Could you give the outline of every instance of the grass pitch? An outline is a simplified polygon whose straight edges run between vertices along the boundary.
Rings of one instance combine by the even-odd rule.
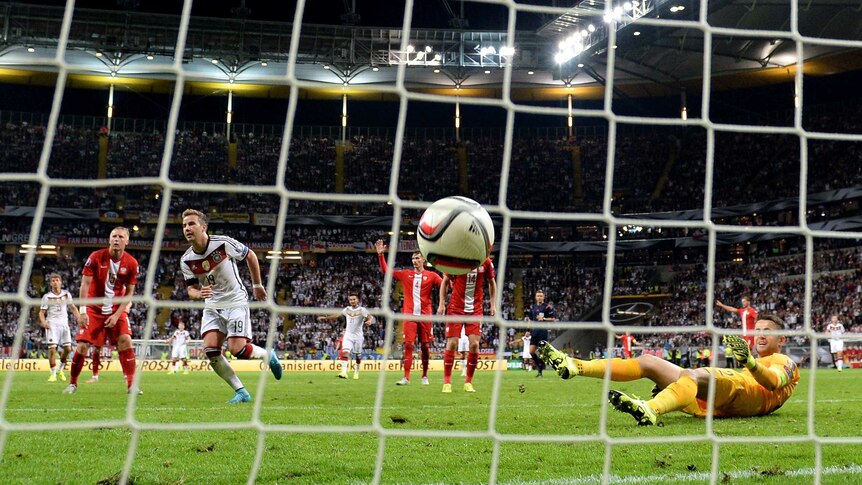
[[[98,384],[82,384],[75,395],[61,395],[65,383],[47,383],[44,373],[16,372],[3,415],[5,443],[0,463],[1,483],[110,484],[119,480],[133,440],[137,439],[129,481],[136,484],[245,483],[261,451],[256,483],[372,483],[378,452],[384,450],[381,483],[486,483],[493,478],[499,483],[600,484],[607,453],[610,459],[611,483],[709,483],[713,452],[719,457],[717,483],[812,483],[818,454],[822,470],[821,483],[856,483],[862,471],[862,426],[858,418],[862,393],[862,372],[819,370],[814,381],[813,427],[809,427],[809,387],[812,373],[805,370],[793,398],[772,416],[713,421],[713,434],[728,441],[716,445],[709,438],[706,421],[676,413],[663,417],[662,427],[637,427],[630,416],[607,411],[605,433],[602,429],[602,381],[590,379],[560,380],[552,373],[540,380],[523,371],[503,372],[496,412],[492,408],[495,373],[476,373],[476,394],[462,393],[461,378],[453,377],[453,394],[441,394],[442,373],[431,373],[432,384],[395,387],[399,374],[386,373],[379,426],[373,426],[378,374],[366,371],[358,381],[338,379],[327,373],[287,373],[281,382],[266,376],[266,387],[261,393],[258,373],[239,374],[259,405],[259,425],[253,421],[255,405],[225,405],[233,391],[213,374],[168,375],[154,372],[144,373],[136,408],[127,408],[128,397],[120,373],[106,372]],[[647,381],[611,384],[616,388],[648,397],[652,385]],[[58,429],[18,430],[19,425],[55,423]],[[747,437],[767,438],[767,442],[746,442]],[[827,440],[817,449],[813,437]],[[199,429],[223,423],[224,429]],[[84,429],[72,429],[99,420]],[[137,433],[129,423],[141,426]]]

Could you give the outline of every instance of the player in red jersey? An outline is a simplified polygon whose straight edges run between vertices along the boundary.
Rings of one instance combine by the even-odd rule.
[[[131,340],[131,331],[128,319],[128,312],[131,307],[131,302],[120,304],[114,302],[114,297],[133,296],[137,282],[138,266],[137,260],[125,251],[130,237],[129,229],[122,227],[115,227],[110,234],[108,248],[95,251],[88,258],[83,269],[80,287],[80,299],[91,298],[102,298],[101,305],[91,305],[81,308],[76,352],[73,358],[71,370],[71,383],[63,392],[69,394],[74,393],[77,389],[78,378],[84,365],[84,360],[91,345],[102,347],[107,339],[116,346],[129,392],[133,393],[132,386],[135,373],[136,360]]]
[[[393,279],[401,283],[404,297],[401,313],[411,315],[432,315],[432,301],[431,297],[433,287],[441,287],[443,279],[436,273],[425,269],[426,261],[419,251],[415,251],[412,255],[413,270],[393,270]],[[422,385],[429,385],[427,375],[430,353],[430,343],[433,339],[432,322],[428,321],[422,322],[404,321],[402,338],[403,346],[403,358],[402,363],[404,375],[395,385],[410,385],[410,373],[413,361],[413,351],[418,329],[421,352],[422,372]],[[374,244],[378,255],[378,261],[381,271],[385,274],[388,269],[385,254],[387,247],[381,239]]]
[[[476,316],[482,317],[483,313],[483,289],[485,280],[488,280],[491,303],[490,316],[495,314],[493,303],[496,293],[496,284],[493,264],[490,259],[486,259],[484,263],[466,274],[452,276],[445,273],[440,289],[440,301],[437,314]],[[442,392],[451,394],[451,376],[462,325],[466,325],[466,331],[469,341],[469,348],[467,362],[467,373],[464,386],[465,392],[475,392],[472,381],[478,360],[479,340],[481,333],[481,326],[479,322],[465,322],[458,323],[446,323],[446,334],[447,342],[444,354],[444,384]],[[445,305],[447,291],[451,283],[452,289],[452,295],[447,309]]]
[[[749,348],[753,350],[754,348],[754,327],[759,315],[754,307],[750,306],[750,302],[749,298],[745,296],[741,298],[742,307],[738,308],[723,304],[720,300],[716,299],[716,305],[724,310],[737,313],[740,317],[742,325],[742,338],[749,344]]]
[[[640,345],[640,342],[635,339],[636,338],[627,332],[621,336],[617,336],[614,338],[621,340],[623,353],[624,358],[629,359],[632,357],[632,345]]]

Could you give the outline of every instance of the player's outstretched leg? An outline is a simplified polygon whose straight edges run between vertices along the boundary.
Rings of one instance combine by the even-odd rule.
[[[281,380],[283,373],[283,369],[274,349],[270,351],[269,362],[269,367],[272,373],[276,380]]]
[[[572,358],[569,357],[564,353],[555,348],[546,341],[539,341],[537,350],[539,357],[545,364],[555,369],[560,377],[564,379],[569,379],[579,374],[578,367]]]
[[[226,403],[235,404],[247,402],[251,402],[252,398],[249,392],[244,388],[240,388],[235,391],[235,396]]]
[[[609,403],[618,411],[627,413],[634,417],[639,426],[656,425],[658,420],[656,414],[647,402],[628,395],[620,391],[610,390],[608,394]]]

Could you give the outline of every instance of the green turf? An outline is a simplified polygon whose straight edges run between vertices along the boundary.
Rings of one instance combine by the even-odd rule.
[[[239,374],[256,398],[262,399],[260,421],[263,425],[348,426],[344,432],[270,432],[262,440],[252,421],[254,405],[228,406],[225,402],[233,392],[213,374],[169,375],[145,372],[141,385],[144,390],[132,415],[142,425],[129,481],[136,484],[246,483],[260,442],[263,450],[256,483],[371,483],[374,479],[379,446],[384,446],[381,483],[488,483],[493,463],[498,462],[496,480],[500,483],[599,483],[608,451],[614,483],[709,483],[714,445],[708,438],[706,421],[676,413],[662,418],[662,427],[636,427],[631,416],[607,411],[607,433],[601,433],[602,381],[587,379],[563,381],[550,374],[540,381],[524,371],[504,373],[495,420],[490,419],[494,373],[477,374],[475,395],[463,393],[457,376],[451,396],[440,393],[442,374],[431,374],[431,386],[395,387],[398,374],[387,373],[379,424],[386,430],[475,432],[463,437],[381,435],[373,431],[377,373],[366,372],[359,381],[341,380],[324,373],[288,373],[280,383],[267,376],[265,393],[258,392],[259,373]],[[102,427],[96,429],[45,431],[15,431],[7,433],[0,466],[2,483],[89,484],[118,482],[134,434],[130,426]],[[718,437],[777,437],[761,443],[724,443],[719,446],[718,483],[810,483],[818,451],[814,442],[780,443],[777,436],[808,437],[808,371],[803,371],[803,378],[793,398],[773,416],[715,421],[712,429]],[[13,424],[127,419],[127,396],[119,373],[104,373],[99,384],[82,384],[76,395],[61,395],[64,383],[46,383],[44,374],[18,373],[14,377],[3,420]],[[862,392],[862,372],[823,370],[817,373],[813,433],[822,438],[857,438],[862,432],[858,417]],[[821,483],[853,483],[862,471],[862,443],[824,443],[819,451],[824,472]],[[615,383],[614,387],[648,397],[650,382]],[[187,426],[222,422],[234,423],[228,430],[190,430]],[[572,438],[567,442],[528,442],[529,436]],[[145,429],[162,422],[176,426],[170,430]],[[488,432],[490,424],[504,438],[497,443]],[[662,439],[651,443],[614,442],[634,439]],[[690,442],[671,442],[682,436],[690,436]]]

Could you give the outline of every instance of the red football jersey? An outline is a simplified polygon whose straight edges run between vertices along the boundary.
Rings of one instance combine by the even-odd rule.
[[[483,290],[485,279],[488,278],[494,279],[495,275],[493,265],[489,257],[482,265],[463,275],[449,275],[454,285],[447,310],[447,314],[452,315],[483,315]]]
[[[416,315],[432,315],[432,302],[431,295],[434,287],[439,287],[442,283],[442,277],[433,271],[423,270],[420,275],[416,273],[414,269],[393,270],[393,278],[401,283],[403,291],[404,297],[402,309],[402,313]],[[385,273],[387,269],[387,265],[384,255],[379,254],[378,259],[381,271]]]
[[[138,261],[126,251],[116,262],[111,257],[109,249],[101,249],[92,253],[87,260],[82,273],[86,276],[91,276],[92,280],[88,290],[87,298],[104,298],[101,307],[88,306],[88,313],[91,309],[96,313],[100,313],[106,315],[113,313],[117,310],[118,305],[113,303],[114,297],[121,297],[125,295],[127,285],[137,285]],[[96,312],[96,308],[100,309]]]
[[[746,308],[738,308],[737,310],[742,322],[742,330],[744,336],[751,335],[753,334],[756,321],[757,321],[758,313],[753,307],[750,306]]]
[[[629,335],[622,335],[621,338],[623,349],[625,353],[631,354],[632,344],[635,339],[633,336]]]

